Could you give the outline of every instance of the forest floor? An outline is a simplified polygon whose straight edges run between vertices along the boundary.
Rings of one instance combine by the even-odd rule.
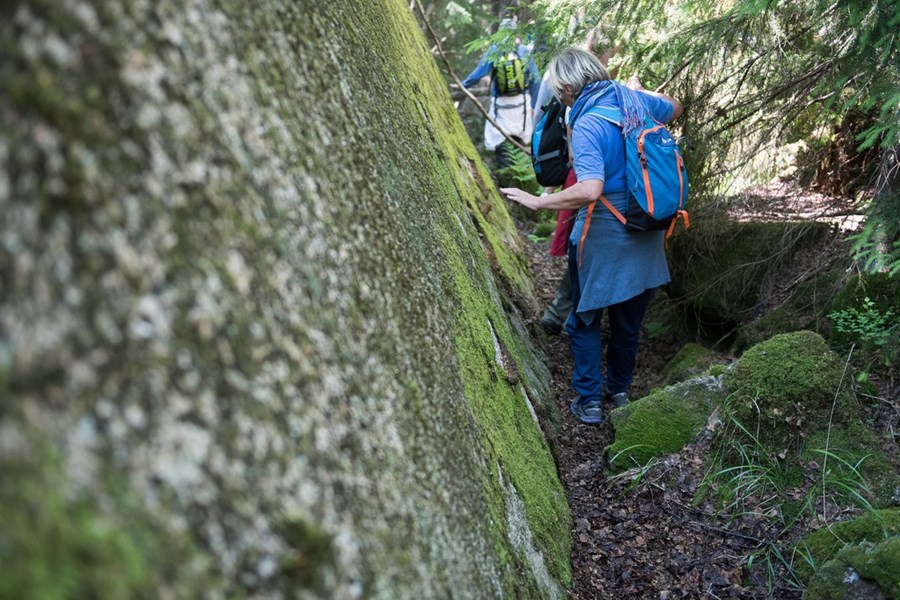
[[[563,415],[563,427],[556,444],[558,469],[573,512],[573,584],[568,597],[575,600],[617,598],[800,598],[802,591],[788,582],[775,551],[786,539],[774,521],[751,511],[736,516],[718,514],[712,501],[696,502],[697,490],[704,477],[703,458],[709,441],[703,436],[679,454],[665,457],[649,470],[636,468],[617,477],[608,477],[604,450],[614,439],[608,422],[596,427],[582,424],[567,410],[574,393],[571,388],[572,362],[567,335],[546,338],[545,348],[551,369],[554,399]],[[643,331],[630,398],[639,399],[661,384],[661,370],[682,345],[674,336],[649,337]],[[542,307],[550,301],[565,267],[564,259],[548,256],[548,243],[526,242],[528,256],[536,278],[536,290]],[[749,208],[757,201],[771,209],[773,202],[781,202],[781,216],[792,203],[803,211],[843,212],[840,207],[832,207],[829,199],[802,199],[799,192],[767,189],[750,197]],[[748,569],[748,557],[756,553],[756,567]],[[722,353],[719,362],[728,363],[734,358]],[[793,538],[805,532],[794,529]],[[840,514],[832,514],[830,519],[839,520]]]
[[[567,410],[574,393],[571,388],[572,358],[566,335],[549,338],[546,350],[550,364],[554,399],[563,415],[563,428],[556,445],[558,469],[573,512],[573,585],[568,597],[581,600],[617,597],[670,599],[754,597],[741,586],[746,554],[754,549],[764,524],[759,520],[730,525],[731,532],[722,527],[720,519],[691,504],[698,484],[703,478],[701,444],[664,460],[629,490],[634,478],[610,479],[605,473],[604,448],[614,441],[610,425],[584,426]],[[680,347],[673,337],[650,338],[642,334],[631,397],[640,398],[660,384],[659,373]],[[529,254],[543,307],[549,301],[564,270],[564,259],[549,257],[546,244],[529,244]]]

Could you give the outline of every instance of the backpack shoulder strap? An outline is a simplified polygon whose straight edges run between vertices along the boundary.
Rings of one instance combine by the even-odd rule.
[[[622,126],[622,115],[619,109],[595,106],[587,110],[582,116],[589,114],[594,114],[620,127]]]

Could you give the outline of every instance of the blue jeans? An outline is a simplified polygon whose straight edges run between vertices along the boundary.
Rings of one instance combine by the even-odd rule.
[[[581,296],[577,259],[577,245],[571,244],[569,248],[569,271],[571,282],[573,309],[566,323],[566,327],[570,337],[574,363],[573,388],[584,399],[603,399],[603,386],[601,317],[604,309],[598,309],[590,324],[585,323],[576,312]],[[611,395],[626,392],[631,383],[636,360],[640,330],[644,315],[649,304],[656,294],[658,288],[652,288],[625,301],[606,307],[610,329],[607,351],[606,367],[607,377],[607,393]]]

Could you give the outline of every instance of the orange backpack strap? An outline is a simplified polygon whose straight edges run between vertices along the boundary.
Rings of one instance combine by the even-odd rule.
[[[601,195],[600,198],[601,201],[604,205],[615,217],[619,221],[624,225],[626,222],[626,218],[616,209],[613,206],[605,197]]]
[[[583,230],[579,244],[578,255],[578,265],[581,266],[582,260],[582,256],[584,245],[588,232],[593,211],[596,204],[596,201],[591,203],[588,207],[587,213]],[[604,205],[623,225],[626,221],[625,217],[617,210],[613,206],[605,197],[601,195],[600,200]]]
[[[666,233],[665,238],[665,242],[666,248],[669,239],[674,232],[675,227],[679,219],[684,219],[685,230],[690,228],[690,221],[689,216],[687,212],[683,210],[679,210],[675,215]]]

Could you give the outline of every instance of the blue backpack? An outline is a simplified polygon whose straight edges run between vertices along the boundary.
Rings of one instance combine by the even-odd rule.
[[[625,137],[626,183],[628,190],[628,205],[625,215],[615,209],[602,195],[600,200],[613,215],[631,231],[667,230],[666,240],[671,235],[678,220],[683,218],[686,228],[690,227],[689,217],[685,209],[688,192],[688,180],[683,158],[677,143],[664,125],[657,122],[647,115],[643,125],[635,129]],[[614,108],[592,107],[584,113],[594,113],[621,128],[622,118],[620,111]],[[593,204],[589,208],[581,244],[586,236]]]

